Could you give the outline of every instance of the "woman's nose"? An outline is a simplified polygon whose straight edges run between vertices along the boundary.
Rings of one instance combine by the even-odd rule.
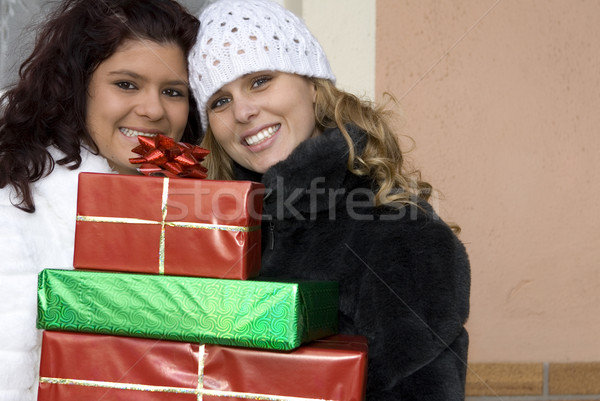
[[[234,116],[236,120],[242,123],[246,123],[250,122],[257,116],[259,112],[259,108],[256,102],[252,100],[252,98],[248,96],[238,96],[233,103],[233,110]]]
[[[165,114],[165,108],[162,102],[161,95],[159,94],[145,93],[141,94],[141,98],[136,111],[138,115],[145,117],[153,121],[160,120]]]

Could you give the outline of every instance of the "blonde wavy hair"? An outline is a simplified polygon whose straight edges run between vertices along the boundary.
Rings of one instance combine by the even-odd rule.
[[[315,85],[317,92],[315,107],[316,125],[320,132],[330,128],[339,128],[349,148],[349,154],[347,165],[350,172],[359,176],[369,176],[377,185],[375,196],[375,206],[415,204],[415,196],[426,201],[431,197],[432,186],[421,179],[419,170],[406,170],[405,162],[397,137],[390,127],[392,112],[383,105],[377,105],[339,89],[328,79],[308,78]],[[232,160],[216,140],[209,125],[201,145],[211,151],[204,163],[208,170],[209,179],[228,180],[233,179]],[[362,154],[357,155],[351,138],[346,128],[350,124],[355,125],[367,134],[367,144]]]

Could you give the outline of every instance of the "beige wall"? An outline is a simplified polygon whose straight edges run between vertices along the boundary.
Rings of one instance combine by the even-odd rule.
[[[600,361],[600,215],[595,208],[600,195],[600,66],[600,2],[593,0],[324,0],[283,0],[279,1],[301,15],[327,51],[340,86],[379,99],[385,90],[397,96],[406,122],[403,130],[416,140],[416,149],[408,155],[421,167],[425,177],[444,193],[444,198],[433,203],[445,219],[460,223],[472,263],[472,311],[468,327],[471,335],[470,362],[537,362]]]
[[[405,112],[406,132],[416,140],[417,148],[412,154],[426,176],[446,197],[436,205],[444,217],[460,223],[472,263],[472,311],[468,326],[471,336],[470,361],[600,361],[600,214],[597,209],[600,189],[600,2],[577,0],[377,0],[376,96],[388,89],[398,97]]]

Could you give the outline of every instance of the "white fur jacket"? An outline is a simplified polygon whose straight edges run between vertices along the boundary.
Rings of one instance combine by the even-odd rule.
[[[63,166],[56,165],[52,173],[33,184],[33,193],[36,211],[32,214],[21,211],[12,205],[9,198],[13,191],[10,187],[0,188],[0,401],[36,401],[37,395],[41,331],[36,329],[37,301],[37,275],[43,268],[72,268],[78,175],[81,172],[112,172],[105,158],[93,154],[82,148],[82,163],[79,169],[71,170]],[[55,159],[60,158],[62,154],[53,148],[51,153]]]

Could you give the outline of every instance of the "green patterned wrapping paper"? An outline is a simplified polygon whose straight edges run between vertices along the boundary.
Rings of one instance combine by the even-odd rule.
[[[268,349],[289,350],[296,348],[302,343],[337,333],[338,313],[338,285],[334,282],[317,281],[295,282],[281,282],[257,280],[236,280],[175,276],[46,269],[39,274],[38,291],[38,329],[59,330],[117,335]]]

